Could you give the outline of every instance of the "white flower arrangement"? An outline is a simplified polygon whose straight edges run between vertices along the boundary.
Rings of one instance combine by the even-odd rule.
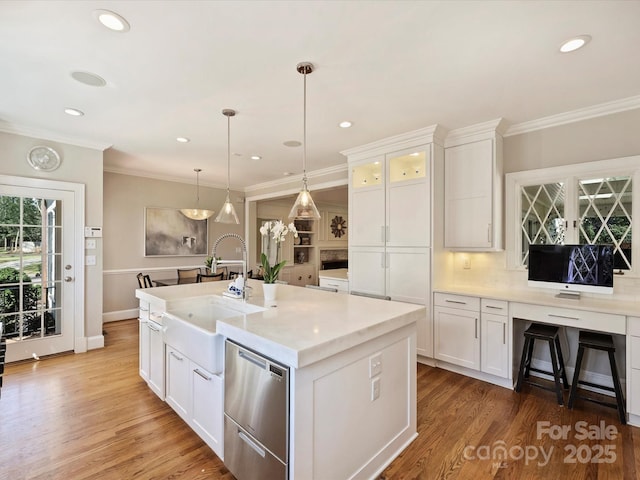
[[[286,259],[279,262],[280,249],[280,245],[285,239],[288,234],[292,233],[294,237],[298,237],[298,233],[294,223],[285,224],[280,220],[275,221],[268,221],[259,229],[262,236],[270,237],[276,242],[276,262],[273,266],[269,264],[269,256],[263,252],[261,255],[261,261],[263,272],[264,283],[275,283],[279,273],[286,263]]]

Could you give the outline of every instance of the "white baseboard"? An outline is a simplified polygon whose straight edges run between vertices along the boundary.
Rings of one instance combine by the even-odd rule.
[[[105,347],[104,346],[104,336],[102,335],[98,335],[96,336],[88,337],[87,340],[87,346],[88,350],[96,349]]]
[[[580,380],[589,382],[595,384],[602,385],[613,388],[613,382],[611,374],[603,374],[595,372],[582,370],[580,377]],[[552,370],[551,362],[539,360],[534,358],[532,362],[532,367],[551,372]],[[581,389],[587,390],[614,397],[616,393],[603,390],[595,389],[587,385],[580,385]],[[573,380],[573,376],[575,371],[574,367],[565,366],[567,379],[570,385]],[[553,381],[553,376],[531,371],[530,374],[537,377]],[[620,377],[621,388],[623,393],[626,392],[626,378]]]
[[[128,319],[138,318],[139,314],[139,310],[137,309],[131,309],[118,311],[108,312],[104,312],[102,316],[103,323],[107,323],[110,322],[123,320]]]

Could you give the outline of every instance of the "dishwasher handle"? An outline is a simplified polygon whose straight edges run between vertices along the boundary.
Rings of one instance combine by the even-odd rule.
[[[250,437],[240,430],[238,430],[238,435],[241,440],[242,440],[257,453],[263,458],[265,458],[266,454],[265,450],[261,448],[253,441],[252,441]]]
[[[267,362],[243,350],[238,350],[238,356],[243,359],[251,363],[264,370],[267,370]]]

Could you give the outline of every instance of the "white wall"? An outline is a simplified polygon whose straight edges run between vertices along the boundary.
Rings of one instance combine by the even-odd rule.
[[[145,207],[160,207],[181,208],[194,206],[196,191],[195,183],[172,182],[110,172],[104,172],[104,179],[104,315],[105,322],[136,316],[137,301],[134,290],[138,287],[136,274],[140,272],[147,274],[153,279],[177,277],[176,268],[192,266],[203,267],[206,255],[171,257],[144,257],[144,221]],[[239,225],[214,223],[215,214],[209,221],[209,231],[207,252],[210,253],[214,241],[223,233],[232,232],[243,236],[244,220],[243,194],[232,191],[230,195],[240,221]],[[199,206],[214,209],[217,214],[225,199],[226,189],[211,188],[200,185],[199,194]],[[217,254],[226,259],[242,257],[235,249],[240,246],[230,239],[220,244]]]
[[[507,173],[631,156],[640,154],[640,136],[637,129],[640,124],[640,109],[623,112],[504,138],[504,172]],[[460,253],[444,252],[445,268],[435,272],[435,288],[449,284],[458,285],[482,285],[488,288],[527,288],[526,272],[507,270],[506,265],[506,256],[505,252],[491,253]],[[613,299],[635,299],[640,287],[640,278],[616,276]],[[463,269],[463,261],[467,257],[470,261],[471,269]]]
[[[82,147],[24,136],[0,132],[0,174],[13,176],[45,179],[49,180],[71,182],[85,185],[85,226],[103,226],[103,186],[102,182],[103,162],[103,152],[100,150]],[[102,334],[102,294],[103,280],[102,276],[103,264],[102,258],[104,239],[97,239],[97,249],[91,253],[96,255],[96,266],[85,266],[85,336],[99,338]],[[61,166],[53,172],[39,172],[32,169],[26,161],[28,151],[35,145],[51,146],[59,152],[62,158]]]

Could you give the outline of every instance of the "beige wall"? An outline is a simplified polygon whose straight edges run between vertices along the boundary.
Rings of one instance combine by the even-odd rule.
[[[152,279],[176,277],[176,268],[192,266],[203,267],[206,255],[171,257],[144,257],[144,219],[145,207],[159,207],[182,208],[195,205],[196,189],[195,184],[174,182],[108,172],[104,172],[104,233],[105,237],[104,266],[104,303],[105,321],[131,317],[133,310],[138,308],[134,290],[138,287],[136,276],[138,272],[149,274]],[[243,194],[231,191],[231,197],[240,221],[240,225],[219,224],[214,222],[212,217],[209,221],[208,253],[217,238],[224,233],[231,232],[243,235],[244,219]],[[212,209],[218,212],[225,200],[226,190],[199,186],[199,206]],[[241,245],[231,240],[225,240],[219,246],[218,255],[226,259],[233,258],[241,258],[241,253],[237,253],[235,248]]]
[[[504,169],[506,173],[617,158],[640,154],[640,109],[638,109],[537,131],[504,138]],[[526,272],[506,269],[506,252],[490,253],[458,253],[446,252],[446,271],[435,272],[434,286],[438,287],[448,283],[459,285],[474,285],[481,284],[487,287],[502,288],[527,288]],[[635,299],[640,287],[640,278],[622,277],[617,275],[613,298],[624,299]],[[463,269],[464,258],[470,259],[471,269]]]
[[[24,136],[0,132],[0,174],[22,177],[38,178],[55,181],[71,182],[85,185],[85,226],[103,226],[103,186],[102,182],[103,160],[103,151]],[[85,337],[100,337],[102,333],[102,314],[103,262],[102,258],[104,239],[97,239],[97,249],[91,253],[96,255],[96,266],[85,266]],[[61,154],[62,162],[58,169],[49,173],[35,171],[28,165],[26,158],[28,151],[35,145],[51,146]]]

